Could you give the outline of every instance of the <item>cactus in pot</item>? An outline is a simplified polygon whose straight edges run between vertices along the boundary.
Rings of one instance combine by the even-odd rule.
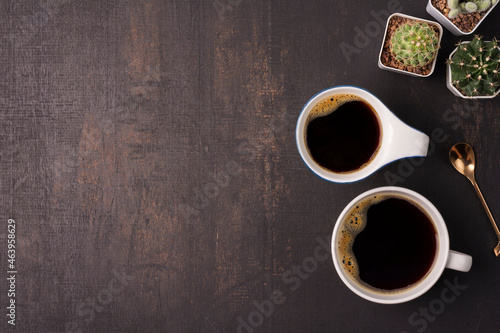
[[[495,94],[500,85],[500,52],[497,40],[487,41],[483,41],[479,36],[475,36],[473,40],[469,43],[462,43],[457,46],[457,50],[448,61],[449,68],[451,72],[451,83],[465,95],[470,96],[490,96]]]
[[[439,47],[439,34],[428,24],[424,22],[409,22],[400,26],[393,35],[390,42],[390,50],[395,59],[407,67],[419,67],[424,66],[432,62],[436,55]]]
[[[499,1],[497,0],[477,0],[469,1],[451,0],[447,0],[448,7],[450,8],[448,15],[449,18],[452,19],[456,17],[462,13],[467,13],[478,12],[486,10]]]

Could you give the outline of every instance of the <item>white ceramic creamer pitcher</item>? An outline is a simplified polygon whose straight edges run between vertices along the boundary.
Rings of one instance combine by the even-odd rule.
[[[376,97],[365,89],[352,86],[338,86],[322,91],[311,98],[303,108],[297,122],[296,131],[296,141],[299,152],[306,165],[316,174],[320,177],[333,182],[342,183],[346,183],[358,181],[367,177],[385,165],[403,158],[427,156],[429,137],[425,134],[407,125],[398,118]],[[369,105],[376,114],[379,123],[380,131],[380,137],[378,149],[371,159],[361,168],[347,172],[335,172],[320,165],[312,156],[307,144],[307,127],[310,120],[310,114],[320,102],[335,96],[342,96],[347,94],[356,96]]]

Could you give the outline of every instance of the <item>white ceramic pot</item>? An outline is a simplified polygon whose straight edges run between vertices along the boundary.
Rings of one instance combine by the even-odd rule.
[[[499,95],[500,91],[500,89],[498,89],[494,95],[484,96],[479,95],[477,96],[468,96],[463,94],[452,84],[451,73],[451,69],[449,64],[447,64],[446,73],[446,83],[447,87],[455,96],[460,97],[466,99],[490,99],[495,97]],[[458,46],[450,55],[448,59],[451,60],[451,59],[456,52],[458,48]],[[465,41],[460,44],[464,44],[469,43],[469,41]]]
[[[477,28],[494,8],[498,3],[498,2],[491,8],[488,11],[478,23],[471,32],[464,32],[457,27],[457,26],[453,24],[451,20],[449,19],[436,8],[432,5],[431,0],[429,0],[425,10],[432,16],[455,36],[470,35],[474,33]]]
[[[439,23],[411,16],[399,13],[394,13],[388,18],[384,35],[384,37],[380,51],[378,60],[378,64],[379,68],[386,70],[408,75],[418,77],[429,77],[433,73],[437,59],[437,51],[435,57],[432,63],[432,67],[430,72],[426,75],[419,74],[399,69],[387,66],[384,65],[381,60],[382,54],[390,20],[393,16],[397,16],[414,20],[425,22],[431,25],[437,26],[439,30],[439,36],[438,45],[439,47],[442,38],[443,30]]]

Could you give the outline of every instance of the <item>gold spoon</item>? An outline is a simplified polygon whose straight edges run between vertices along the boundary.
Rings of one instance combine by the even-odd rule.
[[[449,157],[451,162],[455,169],[469,179],[473,186],[485,210],[497,236],[499,240],[498,245],[494,248],[494,252],[496,256],[500,256],[500,232],[492,215],[478,186],[474,176],[475,162],[475,157],[474,152],[472,148],[469,144],[465,143],[456,143],[451,149],[449,153]]]

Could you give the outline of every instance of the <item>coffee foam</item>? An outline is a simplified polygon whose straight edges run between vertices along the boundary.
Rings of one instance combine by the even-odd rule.
[[[376,293],[387,295],[398,294],[413,288],[418,283],[400,289],[388,290],[376,288],[364,282],[360,277],[358,264],[353,252],[353,244],[356,237],[366,226],[368,209],[373,205],[390,198],[395,198],[402,199],[411,203],[425,213],[425,210],[417,203],[407,197],[393,193],[384,193],[375,195],[362,199],[349,211],[341,222],[340,230],[337,239],[337,251],[338,257],[337,259],[345,273],[351,277],[351,279],[363,288]],[[431,221],[433,220],[429,217]]]
[[[326,98],[317,103],[309,113],[306,122],[306,126],[314,119],[320,117],[325,116],[333,112],[341,106],[346,103],[354,101],[361,101],[365,103],[370,106],[374,113],[375,112],[373,108],[367,101],[356,95],[352,94],[336,94],[338,95],[333,95]],[[307,134],[304,132],[304,136]]]

